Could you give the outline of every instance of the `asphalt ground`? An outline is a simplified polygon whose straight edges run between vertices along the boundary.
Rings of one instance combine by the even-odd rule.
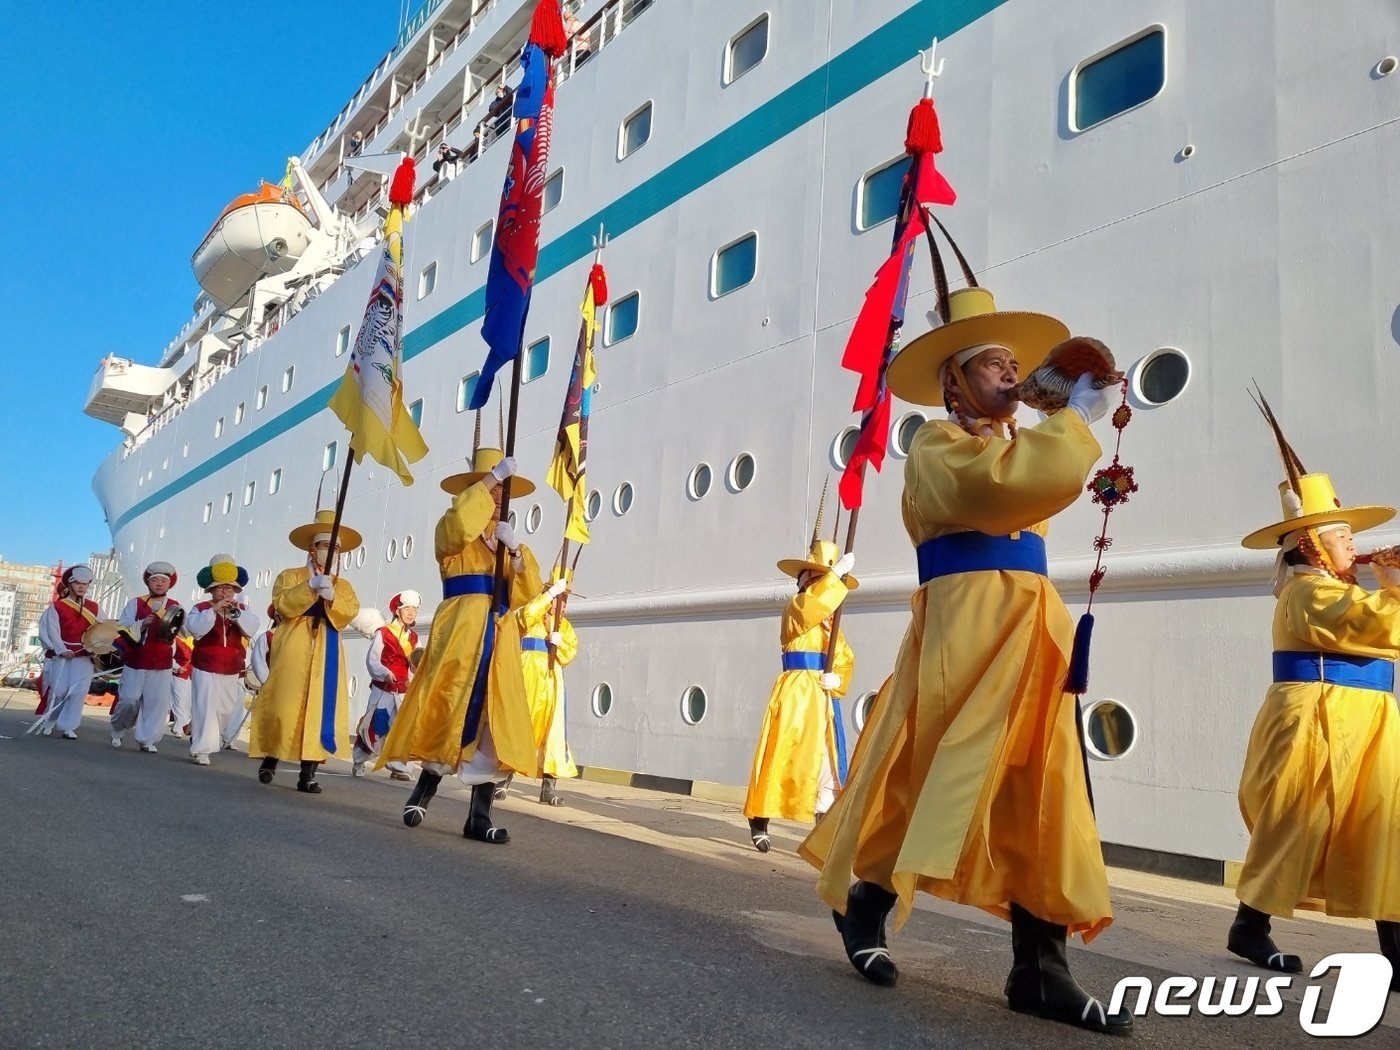
[[[890,946],[901,971],[897,988],[875,988],[851,970],[827,911],[812,892],[813,871],[793,854],[804,829],[774,821],[775,851],[755,853],[738,806],[580,781],[563,784],[568,805],[551,809],[537,804],[538,783],[518,779],[494,816],[512,835],[504,847],[462,839],[468,791],[448,780],[421,827],[408,830],[399,817],[409,787],[378,774],[352,780],[343,762],[322,769],[323,795],[298,794],[292,769],[262,787],[247,756],[224,751],[208,768],[189,763],[187,745],[168,737],[155,755],[111,748],[104,710],[89,708],[77,741],[25,735],[35,697],[19,692],[0,716],[0,1048],[311,1047],[917,1047],[1096,1046],[1277,1048],[1312,1043],[1298,1023],[1303,981],[1285,994],[1285,1011],[1274,1017],[1140,1017],[1128,1042],[1010,1013],[1001,992],[1011,957],[1007,925],[974,910],[925,899]],[[1115,924],[1089,947],[1071,946],[1071,964],[1081,984],[1105,1000],[1120,977],[1262,975],[1222,949],[1235,902],[1227,889],[1113,870]],[[1310,964],[1333,952],[1377,950],[1368,924],[1322,918],[1275,922],[1276,939]],[[1391,996],[1386,1018],[1361,1044],[1400,1046],[1400,996]]]

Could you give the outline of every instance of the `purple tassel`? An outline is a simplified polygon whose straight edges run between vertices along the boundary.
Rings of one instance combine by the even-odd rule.
[[[1081,616],[1076,628],[1070,662],[1065,687],[1066,691],[1080,696],[1088,690],[1089,654],[1094,618],[1091,613],[1087,612]]]

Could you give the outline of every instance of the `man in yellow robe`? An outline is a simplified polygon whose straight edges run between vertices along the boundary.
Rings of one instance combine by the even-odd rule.
[[[1289,448],[1289,478],[1280,487],[1285,519],[1245,538],[1245,548],[1278,550],[1272,641],[1273,680],[1252,729],[1239,789],[1240,810],[1252,836],[1236,890],[1241,903],[1226,942],[1230,951],[1266,969],[1299,974],[1304,968],[1301,958],[1279,952],[1270,935],[1271,916],[1291,916],[1295,907],[1375,921],[1382,953],[1392,964],[1391,991],[1400,991],[1400,719],[1394,693],[1395,664],[1400,648],[1400,550],[1379,551],[1372,566],[1383,588],[1374,592],[1359,586],[1353,573],[1358,558],[1352,534],[1381,524],[1396,515],[1393,507],[1342,507],[1326,474],[1304,474]]]
[[[906,401],[948,407],[951,420],[925,423],[912,442],[905,469],[903,520],[917,551],[921,585],[912,598],[912,619],[892,674],[876,697],[845,789],[799,850],[820,872],[817,891],[832,906],[849,959],[868,980],[890,986],[898,976],[886,943],[885,918],[898,903],[897,926],[907,920],[917,889],[1011,920],[1013,964],[1005,990],[1011,1009],[1102,1032],[1125,1033],[1133,1022],[1126,1010],[1113,1014],[1080,987],[1068,970],[1065,947],[1069,930],[1090,939],[1111,922],[1106,873],[1087,789],[1074,697],[1063,690],[1074,633],[1066,608],[1048,579],[1044,539],[1049,519],[1079,498],[1101,449],[1088,427],[1106,413],[1118,389],[1097,389],[1087,374],[1075,385],[1067,407],[1031,428],[1015,429],[1017,371],[1034,369],[1069,332],[1058,320],[1037,313],[998,313],[989,291],[971,286],[940,302],[942,325],[909,344],[888,368],[889,390]]]
[[[280,760],[301,763],[297,791],[321,794],[321,785],[315,779],[317,765],[348,747],[348,698],[341,632],[359,613],[359,602],[349,582],[330,573],[341,550],[360,547],[362,535],[342,523],[334,552],[330,547],[334,511],[327,510],[316,513],[315,521],[293,529],[288,538],[294,547],[307,552],[307,565],[281,571],[274,582],[272,600],[280,621],[276,634],[276,652],[254,707],[249,756],[263,759],[258,772],[259,782],[270,785]]]
[[[454,499],[435,529],[435,551],[443,584],[443,600],[434,613],[425,653],[384,742],[375,769],[393,762],[421,761],[422,773],[402,812],[405,825],[419,826],[443,776],[452,773],[472,788],[471,812],[463,830],[464,837],[495,843],[508,842],[508,832],[490,822],[495,782],[512,771],[537,777],[538,767],[530,709],[521,666],[519,626],[508,610],[538,594],[542,585],[534,554],[516,539],[510,524],[499,520],[502,486],[509,480],[512,499],[534,492],[534,484],[516,475],[515,462],[496,449],[481,448],[474,455],[474,471],[449,476],[440,484]],[[493,611],[497,549],[506,547],[507,605]]]
[[[856,559],[853,552],[841,556],[834,542],[817,538],[815,534],[807,559],[786,559],[778,563],[779,570],[798,579],[799,592],[786,606],[780,629],[783,668],[773,686],[754,757],[744,809],[754,847],[765,854],[772,847],[767,825],[772,817],[809,822],[823,815],[833,802],[835,791],[846,775],[846,752],[839,698],[846,694],[854,668],[854,655],[839,631],[831,673],[825,673],[825,658],[831,635],[831,617],[859,582],[849,575]]]
[[[521,636],[521,661],[526,691],[530,703],[535,742],[542,781],[539,802],[552,806],[563,805],[563,799],[556,791],[556,779],[578,777],[578,771],[567,744],[564,670],[578,654],[578,639],[572,624],[558,609],[558,599],[565,594],[569,585],[568,573],[561,577],[557,569],[551,586],[515,612]]]

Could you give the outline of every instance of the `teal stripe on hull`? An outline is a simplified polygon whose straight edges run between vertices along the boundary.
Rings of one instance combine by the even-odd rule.
[[[537,285],[593,252],[592,237],[602,222],[613,239],[626,233],[911,60],[915,43],[951,36],[1007,1],[1003,0],[919,0],[904,12],[628,193],[541,248],[536,274]],[[340,377],[127,510],[110,525],[114,533],[139,516],[316,415],[327,406]],[[404,335],[404,358],[408,361],[482,318],[484,310],[484,287],[477,289]]]

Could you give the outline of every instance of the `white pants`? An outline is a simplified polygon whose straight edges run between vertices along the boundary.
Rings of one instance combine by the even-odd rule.
[[[48,661],[45,674],[45,685],[48,701],[44,718],[61,732],[75,732],[82,722],[84,706],[94,671],[92,660],[85,656],[66,658],[56,657]]]
[[[480,743],[475,754],[471,760],[461,765],[456,775],[463,784],[470,786],[498,782],[506,778],[509,772],[501,766],[495,752],[490,731],[489,724],[483,731]]]
[[[190,678],[180,678],[172,675],[171,682],[171,712],[175,729],[179,732],[183,732],[184,727],[191,721],[191,700],[192,684]]]
[[[119,698],[112,710],[110,719],[113,735],[120,734],[135,727],[134,738],[139,745],[148,746],[156,744],[165,733],[171,701],[171,670],[147,670],[125,667],[122,672],[118,693]]]
[[[194,669],[192,677],[191,731],[191,756],[208,755],[219,752],[223,746],[222,732],[229,721],[243,705],[245,691],[241,679],[237,674],[225,675]]]
[[[369,704],[358,725],[353,752],[353,761],[358,764],[377,757],[382,747],[382,742],[397,714],[403,695],[372,686],[369,693]],[[408,772],[405,763],[393,761],[385,764],[388,769],[400,772]],[[376,717],[379,711],[385,712],[382,716]]]

